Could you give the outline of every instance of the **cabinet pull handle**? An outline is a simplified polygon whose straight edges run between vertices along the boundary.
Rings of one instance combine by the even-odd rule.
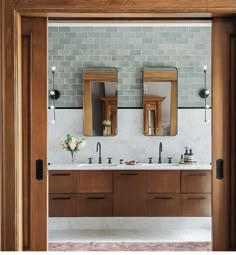
[[[137,176],[139,174],[137,173],[121,173],[120,175],[134,176]]]
[[[187,199],[191,200],[206,200],[208,198],[204,197],[194,197],[190,198]]]
[[[52,200],[70,200],[72,198],[68,197],[54,197],[56,198],[52,198]]]
[[[72,174],[67,173],[69,174],[65,173],[63,174],[50,174],[53,176],[70,176]]]
[[[85,199],[93,199],[94,200],[105,199],[105,197],[88,197]]]
[[[189,176],[207,176],[207,174],[203,174],[200,173],[196,174],[189,174]]]
[[[170,200],[174,198],[172,197],[154,197],[156,198],[152,198],[155,199],[166,200]]]

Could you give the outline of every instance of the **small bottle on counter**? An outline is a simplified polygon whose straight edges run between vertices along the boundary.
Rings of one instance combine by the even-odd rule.
[[[188,162],[188,149],[189,148],[185,147],[184,160],[184,162]]]
[[[188,162],[194,162],[194,156],[192,152],[192,149],[190,149],[188,156]]]
[[[184,163],[184,156],[185,155],[181,154],[180,161],[180,163]]]
[[[120,159],[120,164],[124,164],[124,159]]]

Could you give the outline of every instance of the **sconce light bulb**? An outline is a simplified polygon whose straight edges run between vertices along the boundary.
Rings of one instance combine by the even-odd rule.
[[[55,107],[56,106],[52,105],[50,107],[51,110],[55,109]]]
[[[203,67],[204,72],[205,71],[207,70],[207,66],[205,64]]]
[[[51,96],[55,95],[55,91],[53,89],[51,92],[50,90],[50,95],[53,95]]]
[[[56,67],[54,66],[52,66],[51,69],[54,73],[56,71]]]
[[[210,108],[210,105],[206,104],[205,108],[208,109]]]
[[[51,120],[51,124],[55,124],[57,122],[55,120]]]

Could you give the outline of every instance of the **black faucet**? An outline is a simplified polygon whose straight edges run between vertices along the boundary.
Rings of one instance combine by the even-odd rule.
[[[158,163],[162,163],[161,155],[162,149],[162,142],[160,142],[159,147],[159,156]]]
[[[97,153],[99,150],[99,162],[97,163],[101,164],[102,163],[101,150],[101,143],[99,142],[97,142],[96,151]]]

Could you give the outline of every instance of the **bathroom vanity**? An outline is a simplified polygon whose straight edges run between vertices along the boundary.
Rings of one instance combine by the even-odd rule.
[[[49,217],[138,217],[169,217],[188,216],[192,217],[211,216],[211,165],[203,164],[198,164],[194,166],[177,165],[171,164],[138,164],[134,166],[114,165],[105,165],[101,166],[94,164],[63,165],[63,164],[49,165]]]

